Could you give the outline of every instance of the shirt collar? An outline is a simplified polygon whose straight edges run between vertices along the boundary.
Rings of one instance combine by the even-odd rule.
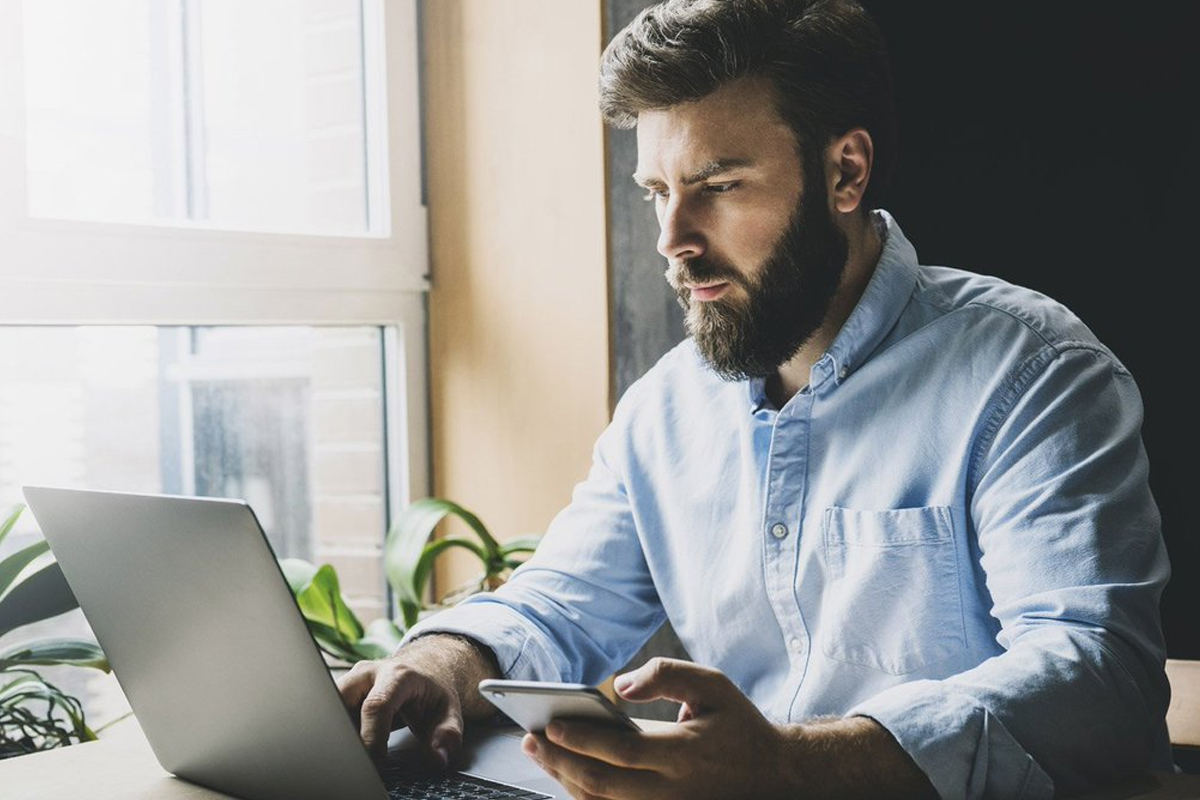
[[[872,212],[872,219],[884,242],[877,265],[861,297],[825,354],[813,367],[810,376],[810,385],[816,385],[831,376],[839,386],[868,358],[897,320],[910,299],[916,283],[918,264],[915,248],[906,238],[894,218],[886,211],[879,209]],[[747,381],[746,389],[752,413],[770,404],[765,395],[765,379],[757,378]]]
[[[835,338],[826,355],[831,361],[832,373],[839,384],[843,381],[868,358],[897,321],[912,295],[917,280],[918,264],[916,251],[891,215],[882,209],[871,212],[884,240],[880,258],[869,282],[857,304]]]

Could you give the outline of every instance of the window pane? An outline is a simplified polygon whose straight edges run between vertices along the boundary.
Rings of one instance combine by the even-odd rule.
[[[28,195],[30,213],[35,216],[122,222],[194,222],[223,228],[312,233],[363,233],[368,230],[367,171],[363,18],[359,0],[255,0],[107,0],[25,0],[23,5]]]
[[[252,505],[277,554],[335,565],[352,606],[367,621],[383,615],[386,602],[380,553],[385,529],[382,331],[378,328],[244,327],[193,328],[115,327],[0,327],[0,373],[6,376],[0,395],[0,511],[21,500],[20,486],[34,484],[245,498]],[[88,708],[102,724],[119,701],[114,682],[76,670],[55,672],[68,689],[88,696]],[[11,637],[87,634],[82,614],[74,612]],[[37,533],[28,511],[3,547],[5,554],[28,543]]]

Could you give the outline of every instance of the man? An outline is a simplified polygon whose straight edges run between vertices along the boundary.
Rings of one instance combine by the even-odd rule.
[[[537,555],[497,593],[479,596],[418,626],[393,658],[357,665],[339,684],[369,746],[380,748],[392,727],[408,723],[444,764],[460,743],[464,721],[491,712],[474,687],[484,677],[598,682],[623,664],[666,618],[697,663],[657,660],[616,680],[616,691],[633,702],[666,697],[682,703],[678,726],[642,735],[561,723],[525,740],[527,752],[578,797],[1046,797],[1087,787],[1148,766],[1167,768],[1165,655],[1156,607],[1169,572],[1140,438],[1141,402],[1130,374],[1075,316],[1044,296],[985,276],[922,265],[894,219],[871,206],[894,141],[888,68],[881,36],[867,15],[849,0],[671,0],[640,15],[606,50],[601,70],[602,106],[609,122],[638,127],[638,180],[656,207],[668,279],[685,307],[689,336],[625,394],[595,449],[593,468],[551,527]]]

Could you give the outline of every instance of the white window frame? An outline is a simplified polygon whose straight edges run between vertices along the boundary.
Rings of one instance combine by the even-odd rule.
[[[22,0],[0,0],[0,225],[0,325],[376,325],[385,327],[389,495],[393,510],[428,493],[427,320],[428,262],[427,216],[422,191],[417,0],[363,0],[368,156],[387,179],[387,196],[373,180],[370,201],[374,232],[356,236],[305,235],[224,230],[200,224],[121,224],[36,218],[27,214]]]

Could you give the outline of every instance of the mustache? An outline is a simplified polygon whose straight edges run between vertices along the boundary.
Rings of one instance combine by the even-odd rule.
[[[679,293],[687,293],[686,284],[701,284],[722,281],[745,287],[745,281],[742,275],[731,266],[720,260],[702,257],[680,260],[669,263],[664,275],[669,285]]]

